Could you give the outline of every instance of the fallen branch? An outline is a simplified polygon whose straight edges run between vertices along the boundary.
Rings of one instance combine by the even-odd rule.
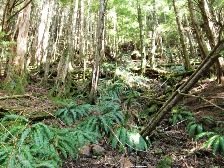
[[[218,105],[214,103],[212,103],[212,102],[208,100],[203,97],[190,94],[182,93],[178,90],[178,93],[181,95],[191,97],[202,99],[204,101],[210,104],[211,105],[206,105],[206,107],[216,107],[222,110],[223,112],[224,110],[224,109]]]
[[[23,98],[28,97],[32,97],[28,94],[23,94],[25,95],[16,95],[8,96],[0,97],[0,100],[12,99]]]

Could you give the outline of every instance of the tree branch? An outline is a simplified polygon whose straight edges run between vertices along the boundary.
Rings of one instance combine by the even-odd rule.
[[[20,9],[8,18],[7,21],[8,22],[15,16],[28,6],[32,1],[33,0],[31,0],[28,2]]]

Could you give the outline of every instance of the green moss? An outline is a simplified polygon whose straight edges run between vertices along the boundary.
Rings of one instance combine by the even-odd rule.
[[[169,156],[164,156],[158,163],[156,167],[157,168],[171,168],[172,167],[173,159]]]

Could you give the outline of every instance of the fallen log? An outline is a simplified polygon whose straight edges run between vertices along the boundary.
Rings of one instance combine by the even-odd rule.
[[[203,75],[203,73],[211,67],[218,58],[218,57],[222,56],[220,54],[224,49],[224,40],[222,40],[218,42],[218,43],[205,59],[203,61],[194,73],[190,76],[188,80],[179,87],[171,96],[159,110],[156,114],[148,124],[141,132],[141,134],[143,137],[150,136],[155,129],[157,125],[163,118],[178,102],[183,96],[183,94],[178,94],[181,93],[187,93],[197,82]]]
[[[0,100],[11,99],[23,98],[28,97],[32,97],[28,94],[23,94],[25,95],[16,95],[8,96],[0,97]]]

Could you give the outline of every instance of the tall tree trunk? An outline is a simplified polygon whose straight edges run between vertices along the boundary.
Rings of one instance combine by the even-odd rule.
[[[83,62],[83,79],[85,79],[86,63],[86,57],[85,50],[86,52],[85,45],[86,40],[85,36],[86,38],[85,29],[85,20],[86,22],[85,14],[85,10],[84,1],[82,0],[80,0],[80,22],[79,37],[80,35],[79,40],[79,52],[80,58]]]
[[[62,54],[58,65],[56,83],[56,92],[58,96],[62,96],[67,94],[67,92],[70,87],[71,86],[68,86],[69,81],[68,76],[68,73],[70,69],[71,57],[73,49],[74,49],[73,46],[72,39],[73,41],[73,20],[74,22],[73,15],[73,11],[74,7],[72,5],[68,10],[68,12],[66,12],[68,17],[63,31],[65,32],[64,37],[65,37],[63,43],[63,52]],[[67,78],[68,80],[66,80]]]
[[[155,0],[153,0],[152,4],[153,8],[152,13],[152,17],[151,19],[149,14],[148,16],[147,23],[147,29],[150,30],[151,30],[151,36],[150,34],[151,42],[150,58],[149,63],[150,61],[150,66],[153,70],[155,68],[156,64],[155,57],[157,46],[156,44],[157,30],[158,23],[156,13],[156,4]]]
[[[144,51],[144,44],[143,33],[143,29],[142,14],[141,7],[138,0],[137,1],[137,5],[138,17],[139,31],[140,45],[141,61],[141,74],[143,75],[145,73],[146,67],[146,57]]]
[[[181,22],[180,23],[179,13],[178,13],[176,5],[175,0],[173,0],[173,2],[174,12],[176,17],[176,21],[177,25],[180,38],[180,42],[182,47],[182,52],[184,63],[185,69],[187,70],[191,69],[189,57],[189,55],[187,51],[187,48],[185,44],[183,29]]]
[[[198,25],[196,21],[195,15],[193,7],[192,0],[188,0],[188,10],[189,8],[190,17],[193,29],[194,29],[196,36],[196,40],[197,40],[201,55],[202,59],[206,58],[207,54],[208,56],[208,52],[209,52],[207,47],[203,39],[203,36],[198,27]]]
[[[14,58],[13,56],[9,59],[9,63],[6,74],[7,74],[6,82],[9,82],[14,79],[15,76],[19,76],[22,81],[24,76],[25,70],[25,56],[27,49],[28,37],[30,18],[31,6],[30,2],[29,5],[24,8],[18,16],[16,28],[15,28],[18,33],[17,39],[16,50],[16,55]],[[26,4],[30,1],[26,0],[24,3],[25,4]]]
[[[202,17],[204,24],[204,26],[208,40],[209,40],[210,47],[212,48],[216,45],[217,41],[218,33],[217,34],[216,29],[212,20],[211,8],[210,8],[208,3],[207,0],[198,0],[198,5],[200,9],[201,12],[199,13],[203,16]]]
[[[35,55],[37,65],[39,66],[46,62],[47,56],[47,50],[49,39],[49,30],[52,20],[53,8],[54,4],[54,0],[43,0],[43,5],[41,13],[41,17],[38,29],[37,47]]]
[[[25,8],[24,8],[22,12],[18,15],[18,19],[17,23],[18,31],[17,43],[16,56],[14,59],[14,69],[17,74],[22,76],[24,75],[25,59],[25,55],[27,50],[28,36],[30,21],[31,3]],[[29,0],[26,0],[25,3],[25,4],[29,2]]]
[[[204,26],[208,40],[209,40],[210,48],[213,48],[216,44],[218,41],[218,36],[217,27],[216,29],[215,25],[213,21],[212,22],[213,16],[211,11],[212,9],[209,5],[208,1],[206,0],[198,0],[198,6],[199,6],[204,24]],[[218,82],[221,83],[221,78],[223,74],[222,73],[221,66],[219,61],[217,58],[215,66],[217,78]]]
[[[104,42],[103,43],[104,35],[104,24],[106,8],[106,0],[99,0],[100,7],[99,10],[99,16],[97,28],[97,45],[94,59],[94,63],[92,73],[92,77],[91,86],[90,95],[89,97],[91,102],[94,103],[95,103],[96,98],[97,94],[97,89],[99,76],[100,66],[100,59],[103,58],[104,54],[104,50],[103,52],[104,46],[103,48]]]

